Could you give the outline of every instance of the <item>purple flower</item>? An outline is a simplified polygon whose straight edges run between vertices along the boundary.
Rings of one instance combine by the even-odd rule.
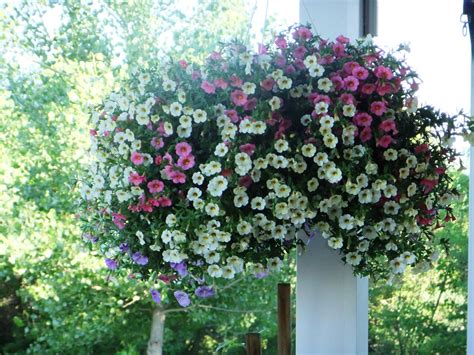
[[[176,270],[181,277],[184,277],[188,274],[187,269],[186,263],[183,261],[179,263],[170,263],[170,266],[175,270]]]
[[[127,243],[121,243],[119,246],[119,248],[122,253],[126,253],[129,249],[129,247]]]
[[[83,238],[85,241],[89,241],[94,244],[95,243],[97,242],[99,238],[98,237],[93,235],[89,233],[85,233],[83,234]]]
[[[160,304],[161,302],[161,295],[159,291],[155,289],[151,288],[150,290],[151,296],[153,300],[155,303]]]
[[[262,271],[264,272],[259,272],[255,274],[255,277],[258,279],[262,279],[268,276],[269,274],[269,272],[267,271]]]
[[[116,270],[118,266],[118,262],[112,259],[106,258],[105,261],[105,263],[108,269],[112,270]]]
[[[188,294],[182,291],[175,291],[174,294],[175,297],[181,307],[187,307],[189,306],[191,302]]]
[[[209,286],[199,286],[195,291],[196,296],[201,298],[205,298],[212,297],[215,295],[215,292],[213,288]]]
[[[148,257],[147,257],[143,255],[139,252],[136,252],[132,255],[132,259],[136,264],[141,265],[146,265],[148,262]]]

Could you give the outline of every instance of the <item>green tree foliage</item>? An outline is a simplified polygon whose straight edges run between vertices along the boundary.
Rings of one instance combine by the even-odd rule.
[[[462,199],[454,204],[454,210],[457,220],[446,224],[445,228],[438,231],[439,236],[447,239],[450,243],[450,251],[448,257],[441,256],[435,268],[425,273],[416,275],[405,275],[403,283],[392,286],[376,286],[371,288],[370,329],[371,350],[375,354],[465,354],[466,350],[467,276],[468,209],[468,176],[457,173],[454,183],[462,195]]]

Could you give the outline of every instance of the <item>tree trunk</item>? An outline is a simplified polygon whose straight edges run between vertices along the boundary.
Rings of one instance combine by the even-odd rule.
[[[160,306],[154,309],[152,317],[152,322],[150,336],[148,343],[147,350],[147,355],[162,355],[163,351],[164,329],[165,319],[165,315],[164,311]]]

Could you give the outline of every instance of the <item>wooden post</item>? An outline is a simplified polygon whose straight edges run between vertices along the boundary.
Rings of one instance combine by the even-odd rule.
[[[291,288],[290,284],[286,283],[279,283],[278,286],[278,355],[291,355],[291,313],[290,309],[291,305]]]
[[[262,355],[260,334],[258,333],[247,333],[245,337],[246,339],[246,354],[249,355]]]

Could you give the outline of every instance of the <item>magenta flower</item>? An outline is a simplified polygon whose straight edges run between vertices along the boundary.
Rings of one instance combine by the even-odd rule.
[[[144,174],[142,175],[137,174],[139,173],[130,173],[129,178],[128,176],[128,181],[132,184],[136,186],[137,186],[146,181],[146,178]]]
[[[370,128],[368,127],[366,127],[361,131],[359,136],[362,142],[366,142],[372,139],[372,132]]]
[[[176,145],[175,150],[176,154],[180,157],[187,156],[192,152],[192,146],[185,142],[181,142]]]
[[[388,148],[392,142],[393,141],[392,137],[388,135],[385,135],[378,139],[376,145],[384,148]]]
[[[248,143],[246,144],[240,145],[240,148],[239,146],[240,151],[249,155],[250,156],[252,156],[255,150],[256,146],[254,144]]]
[[[267,78],[263,80],[262,80],[260,84],[260,85],[264,90],[268,91],[272,90],[273,86],[275,83],[275,81],[271,78]]]
[[[158,193],[164,190],[164,183],[160,180],[153,180],[149,182],[148,182],[147,186],[151,194],[152,193]]]
[[[307,53],[307,49],[303,46],[298,46],[293,52],[294,57],[298,59],[303,59],[306,53]]]
[[[373,84],[363,84],[361,88],[361,92],[367,95],[371,95],[375,90],[376,86]]]
[[[163,147],[164,146],[164,142],[162,138],[160,137],[155,137],[151,139],[151,144],[155,149],[159,149]]]
[[[353,76],[349,76],[344,79],[344,86],[347,90],[352,91],[356,91],[358,87],[359,83],[358,79]]]
[[[243,91],[239,90],[234,90],[231,94],[231,99],[235,106],[243,106],[246,104],[247,100],[247,96]]]
[[[277,37],[274,43],[278,48],[283,49],[287,48],[287,42],[285,38],[283,37]]]
[[[191,303],[190,299],[188,294],[182,291],[176,291],[175,290],[174,295],[177,301],[181,307],[188,307]]]
[[[164,207],[168,207],[172,206],[172,201],[168,197],[163,196],[159,197],[157,201],[158,201],[159,205],[159,206]]]
[[[178,184],[184,184],[186,181],[186,176],[184,173],[177,171],[173,171],[170,175],[170,177],[173,183]]]
[[[375,76],[380,79],[388,80],[392,79],[393,75],[392,71],[388,68],[384,66],[380,65],[381,66],[376,67],[374,71]]]
[[[370,127],[370,126],[372,122],[372,116],[371,116],[367,113],[363,112],[359,112],[361,113],[356,114],[353,120],[354,124],[358,125],[356,126],[366,127]]]
[[[368,75],[368,71],[364,68],[360,66],[356,67],[352,70],[352,75],[358,79],[359,80],[363,80],[367,79]]]
[[[205,81],[202,82],[201,87],[207,94],[214,94],[216,90],[216,87],[211,83],[205,80]]]
[[[144,160],[144,159],[143,155],[138,152],[133,152],[131,155],[131,160],[135,165],[139,165],[143,164]]]
[[[184,170],[188,170],[195,166],[195,157],[191,154],[188,155],[179,157],[178,161],[177,162],[177,166],[183,169]]]
[[[215,86],[224,90],[228,87],[228,83],[221,78],[218,78],[214,80],[214,84]]]
[[[241,79],[237,76],[235,74],[230,77],[231,85],[235,87],[241,87],[243,83],[242,79]]]
[[[336,57],[340,57],[344,56],[345,52],[345,48],[343,44],[339,43],[335,43],[332,47],[334,54]]]
[[[386,133],[392,132],[393,134],[397,134],[398,132],[395,121],[392,119],[387,119],[389,120],[385,120],[380,123],[378,128],[382,131]]]
[[[124,215],[117,213],[112,213],[112,220],[115,225],[121,230],[122,229],[124,229],[126,220],[126,218]]]
[[[374,101],[370,106],[370,111],[376,115],[377,116],[382,116],[387,110],[387,108],[385,102],[381,101]]]

